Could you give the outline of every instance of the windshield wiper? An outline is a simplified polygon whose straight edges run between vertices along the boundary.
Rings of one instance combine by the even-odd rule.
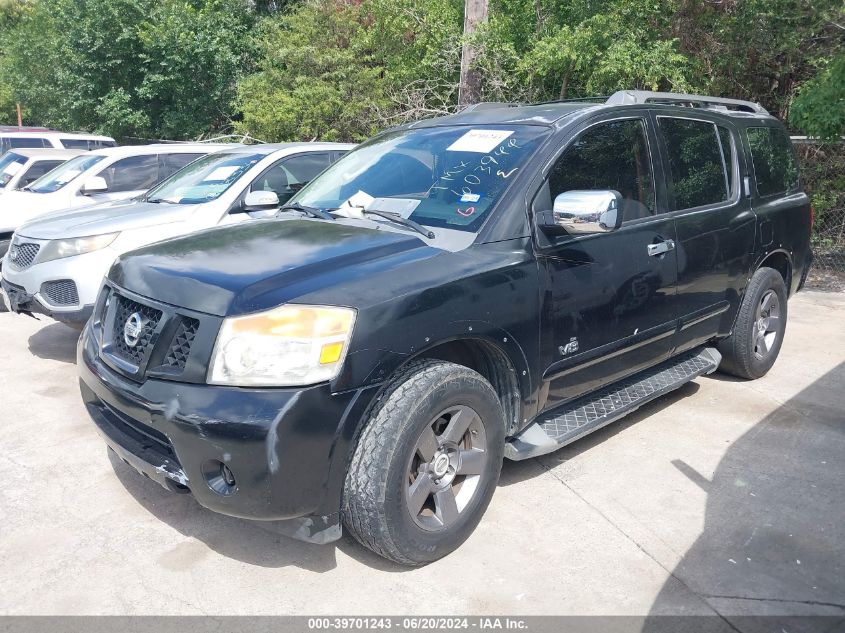
[[[292,210],[301,212],[311,217],[329,220],[335,220],[334,216],[330,215],[328,212],[316,207],[306,206],[299,203],[295,203],[291,204],[287,204],[279,208],[279,212]]]
[[[434,239],[435,235],[433,232],[415,221],[403,217],[396,213],[370,209],[361,209],[363,214],[369,214],[384,218],[411,229],[421,234],[429,239]]]

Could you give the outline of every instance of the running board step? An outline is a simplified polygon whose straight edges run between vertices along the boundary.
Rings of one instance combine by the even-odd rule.
[[[722,355],[714,348],[699,348],[670,359],[654,367],[575,400],[541,416],[521,433],[505,444],[505,457],[514,460],[523,460],[552,452],[592,432],[633,412],[646,403],[678,388],[699,376],[712,373],[718,368]]]

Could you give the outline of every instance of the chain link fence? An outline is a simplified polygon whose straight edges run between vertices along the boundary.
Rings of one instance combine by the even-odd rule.
[[[807,281],[807,288],[832,291],[845,291],[845,142],[824,143],[800,137],[793,137],[793,142],[801,166],[804,188],[811,197],[815,213],[812,243],[815,259]]]

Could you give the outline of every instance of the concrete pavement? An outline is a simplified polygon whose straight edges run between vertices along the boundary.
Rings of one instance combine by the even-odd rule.
[[[556,454],[520,463],[505,462],[502,482],[479,529],[457,553],[422,569],[406,570],[374,556],[348,538],[323,547],[293,541],[247,522],[207,512],[188,496],[169,493],[108,455],[79,399],[74,362],[76,332],[60,324],[0,312],[0,561],[0,614],[696,614],[845,614],[845,499],[842,492],[845,463],[845,294],[804,293],[791,300],[785,345],[771,374],[756,382],[741,382],[720,375],[702,378]]]

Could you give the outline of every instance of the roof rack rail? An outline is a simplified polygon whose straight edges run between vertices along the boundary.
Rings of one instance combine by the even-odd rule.
[[[466,113],[475,111],[502,108],[517,107],[521,104],[514,102],[478,102],[480,103],[469,104],[458,112],[462,113]]]
[[[768,115],[768,111],[759,104],[754,102],[734,99],[691,94],[629,90],[615,92],[606,101],[606,105],[621,105],[651,103],[728,110],[735,110]]]
[[[543,105],[565,103],[574,103],[587,102],[604,103],[609,97],[606,95],[602,96],[597,96],[575,97],[551,100],[531,103],[530,105]]]

